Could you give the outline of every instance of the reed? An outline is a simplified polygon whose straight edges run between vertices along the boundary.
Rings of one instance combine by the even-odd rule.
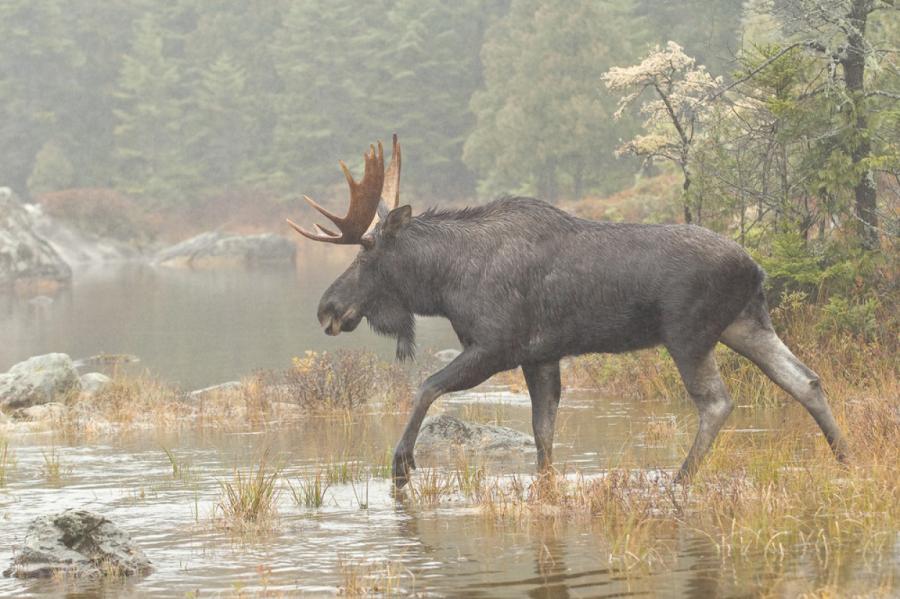
[[[226,528],[240,532],[249,531],[264,531],[272,528],[277,517],[277,502],[280,492],[277,484],[280,477],[280,469],[270,464],[268,451],[264,451],[256,463],[245,470],[234,468],[232,479],[219,481],[221,497],[215,508],[215,513],[220,515],[218,522]]]
[[[0,443],[0,488],[5,487],[7,483],[9,474],[15,467],[16,464],[14,452],[10,449],[8,441],[4,440]]]
[[[325,505],[326,493],[330,484],[320,470],[314,474],[303,478],[296,479],[296,486],[288,480],[288,486],[293,500],[296,505],[309,508],[319,508]]]
[[[42,466],[42,473],[46,480],[53,485],[57,485],[61,483],[65,474],[71,473],[71,470],[64,467],[59,451],[56,447],[52,447],[48,450],[41,450],[42,457],[43,461]]]

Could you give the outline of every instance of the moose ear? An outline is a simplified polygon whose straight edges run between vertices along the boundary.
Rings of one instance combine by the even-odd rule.
[[[404,205],[390,211],[384,221],[382,228],[382,235],[389,236],[395,235],[411,221],[411,205]]]

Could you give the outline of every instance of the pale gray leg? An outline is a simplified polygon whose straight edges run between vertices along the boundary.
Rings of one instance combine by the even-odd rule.
[[[699,419],[698,430],[692,446],[676,477],[676,483],[689,478],[695,473],[703,458],[709,450],[719,431],[733,409],[733,403],[721,378],[716,364],[713,351],[711,350],[700,358],[672,354],[691,399],[697,407]]]
[[[558,360],[539,364],[523,365],[523,371],[531,398],[532,408],[532,422],[537,450],[537,464],[540,472],[551,467],[554,435],[556,418],[561,392],[560,370]]]
[[[722,334],[721,341],[735,351],[753,361],[765,374],[806,408],[815,420],[824,434],[834,454],[839,461],[846,462],[848,457],[846,442],[833,416],[821,386],[818,375],[806,366],[790,351],[767,323],[761,323],[751,317],[742,317],[730,325]]]

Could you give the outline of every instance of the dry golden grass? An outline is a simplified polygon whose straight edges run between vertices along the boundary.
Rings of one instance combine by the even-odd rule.
[[[234,468],[232,479],[220,481],[221,497],[215,508],[214,521],[216,525],[238,533],[257,532],[267,532],[274,528],[277,517],[277,503],[280,492],[278,486],[281,470],[270,463],[269,452],[265,451],[260,456],[256,464],[244,470]]]

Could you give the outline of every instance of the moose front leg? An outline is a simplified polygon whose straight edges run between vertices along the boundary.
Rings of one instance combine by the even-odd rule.
[[[499,371],[485,353],[473,347],[468,347],[444,368],[431,376],[419,387],[414,400],[412,413],[402,436],[394,451],[392,470],[393,481],[397,488],[403,487],[409,480],[410,470],[415,469],[414,450],[417,437],[422,423],[431,404],[444,393],[469,389],[488,379],[493,374]]]
[[[532,421],[537,453],[538,470],[542,472],[551,467],[552,463],[552,452],[556,418],[561,392],[560,369],[558,360],[539,364],[523,365],[523,371],[531,398],[532,408]]]

